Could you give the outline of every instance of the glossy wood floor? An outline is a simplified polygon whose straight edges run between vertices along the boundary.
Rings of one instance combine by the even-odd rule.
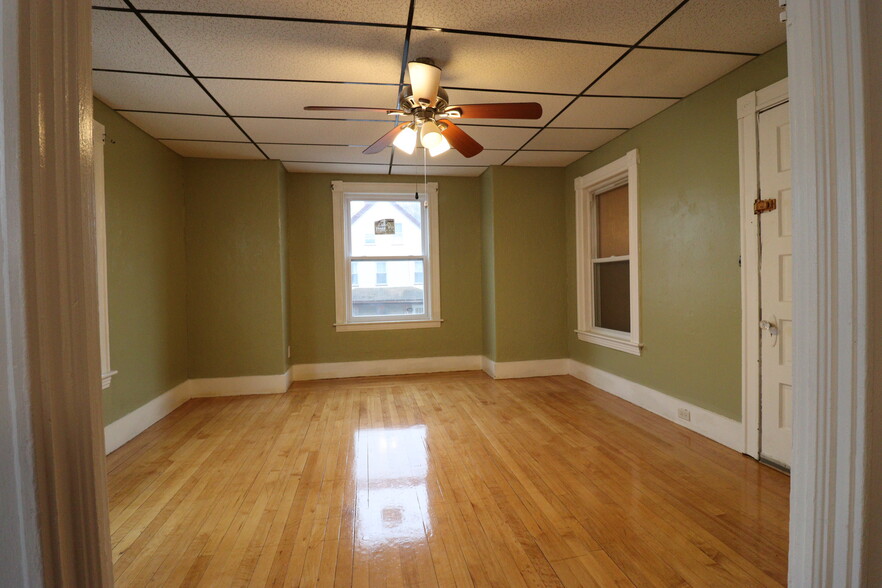
[[[116,580],[119,587],[228,586],[639,586],[745,587],[785,585],[788,506],[788,477],[568,376],[496,381],[478,372],[298,383],[285,395],[193,400],[109,457],[109,489]]]

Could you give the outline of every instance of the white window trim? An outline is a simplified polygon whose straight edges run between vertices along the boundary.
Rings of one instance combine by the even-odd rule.
[[[438,183],[419,185],[406,183],[343,182],[332,181],[335,270],[336,320],[334,326],[337,332],[408,329],[441,327],[441,322],[439,236],[438,207]],[[428,204],[428,224],[423,228],[424,242],[428,255],[428,264],[423,265],[424,287],[429,286],[426,295],[426,313],[413,319],[402,318],[386,321],[358,321],[351,319],[349,311],[349,296],[351,292],[351,277],[346,243],[347,233],[344,223],[345,197],[355,195],[366,198],[400,197],[404,195],[414,195],[417,191]]]
[[[94,190],[96,223],[97,271],[99,331],[102,383],[102,389],[110,388],[112,377],[118,372],[111,369],[110,363],[108,289],[107,280],[107,249],[105,203],[105,180],[104,159],[105,127],[97,121],[93,121],[94,160]]]
[[[575,180],[576,206],[577,290],[577,335],[580,340],[640,356],[643,346],[640,338],[639,233],[638,180],[637,170],[638,154],[637,149],[629,151],[625,156]],[[630,334],[594,326],[594,273],[593,269],[594,233],[594,196],[628,182],[629,226],[629,255],[621,258],[630,262],[630,311],[631,327]]]

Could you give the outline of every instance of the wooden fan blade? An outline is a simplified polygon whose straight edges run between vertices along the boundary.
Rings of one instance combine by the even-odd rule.
[[[387,114],[394,113],[402,113],[399,110],[393,109],[374,107],[337,106],[305,106],[303,110],[310,111],[361,111],[382,112]]]
[[[470,158],[480,153],[484,148],[470,136],[457,126],[451,120],[446,120],[447,128],[442,130],[442,135],[447,139],[451,146],[462,154],[465,158]]]
[[[401,131],[411,123],[402,123],[391,130],[363,151],[364,154],[373,154],[378,153],[390,145]]]
[[[490,119],[494,118],[507,119],[539,119],[542,115],[542,108],[539,103],[531,102],[524,103],[495,103],[462,105],[458,105],[447,108],[445,112],[460,111],[460,118],[485,118]]]

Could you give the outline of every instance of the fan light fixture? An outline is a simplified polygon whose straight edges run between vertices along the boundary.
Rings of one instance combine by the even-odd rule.
[[[442,154],[446,152],[451,148],[450,144],[447,139],[442,136],[439,144],[435,147],[429,149],[429,155],[433,157]]]
[[[421,127],[420,136],[422,146],[430,150],[440,145],[443,138],[441,130],[433,120],[426,120]]]
[[[415,149],[417,141],[417,133],[412,122],[398,134],[393,141],[393,145],[409,155],[413,153]]]

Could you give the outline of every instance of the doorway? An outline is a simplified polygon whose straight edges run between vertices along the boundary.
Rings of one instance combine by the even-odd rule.
[[[774,85],[743,97],[739,102],[742,196],[742,308],[745,453],[782,470],[789,471],[792,445],[793,322],[791,156],[789,110],[786,79]]]

